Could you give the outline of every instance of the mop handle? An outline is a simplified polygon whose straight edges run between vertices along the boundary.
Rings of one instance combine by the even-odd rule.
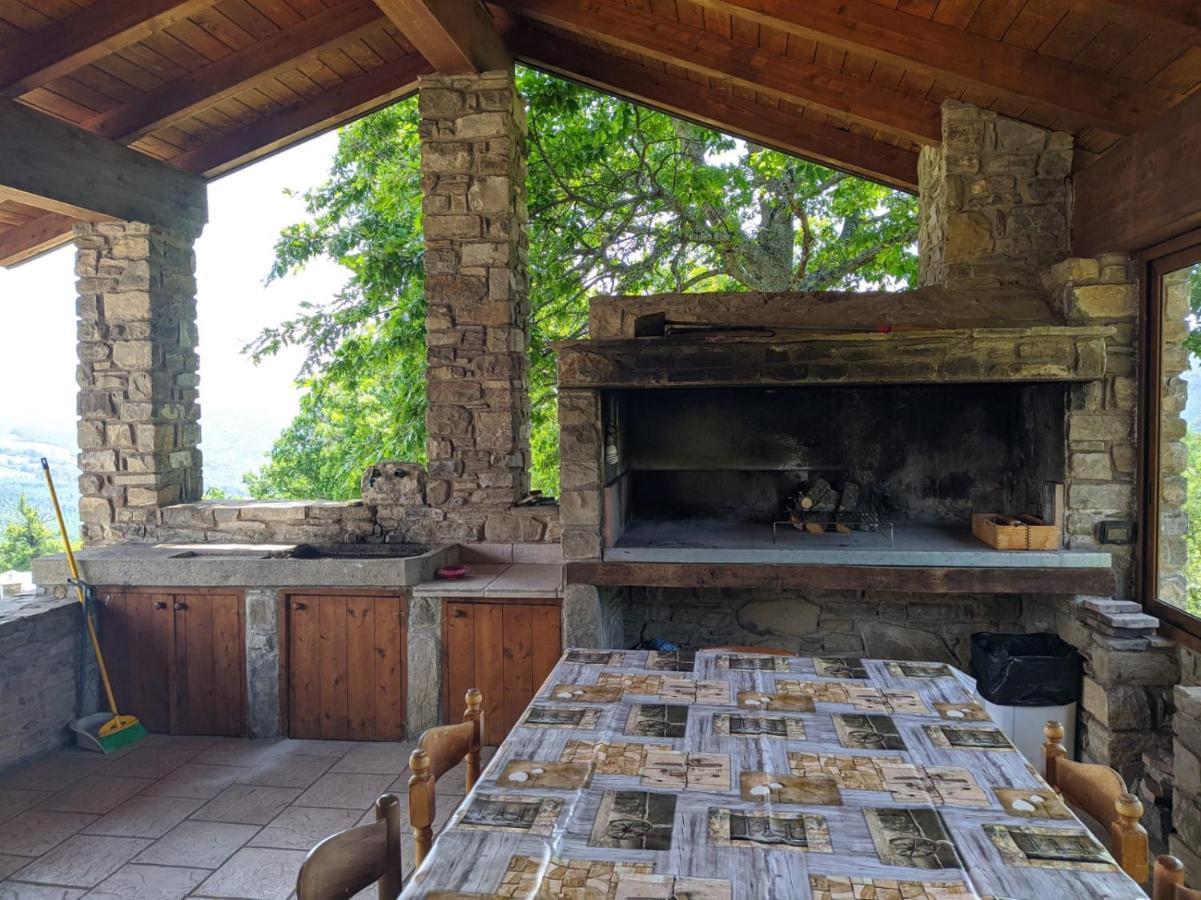
[[[80,582],[78,566],[70,542],[66,525],[54,485],[47,458],[42,457],[41,462],[53,507],[63,540],[70,574],[75,583],[79,603],[84,609],[85,623],[96,660],[103,687],[113,716],[119,716],[116,702],[93,622],[87,613],[83,588]]]

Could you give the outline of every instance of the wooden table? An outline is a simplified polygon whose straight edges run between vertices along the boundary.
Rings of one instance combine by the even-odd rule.
[[[403,896],[432,898],[559,897],[593,900],[792,898],[1146,897],[974,703],[966,676],[949,665],[842,658],[789,658],[721,653],[571,650],[566,653],[442,834]]]

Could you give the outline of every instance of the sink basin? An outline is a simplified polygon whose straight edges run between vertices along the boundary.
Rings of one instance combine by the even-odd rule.
[[[419,556],[429,551],[428,545],[394,543],[390,544],[299,544],[286,557],[294,559],[401,559]]]

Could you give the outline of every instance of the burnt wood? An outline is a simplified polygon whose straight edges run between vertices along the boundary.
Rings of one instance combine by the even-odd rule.
[[[831,590],[846,589],[904,593],[1079,594],[1111,595],[1115,587],[1112,570],[1105,568],[963,568],[859,566],[779,564],[775,565],[652,563],[584,561],[566,563],[565,583],[604,586],[672,587],[689,588],[746,588]]]

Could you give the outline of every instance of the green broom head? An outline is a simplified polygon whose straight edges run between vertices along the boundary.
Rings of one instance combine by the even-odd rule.
[[[116,716],[101,727],[97,740],[105,753],[110,753],[138,743],[147,738],[149,734],[143,725],[133,716]]]

